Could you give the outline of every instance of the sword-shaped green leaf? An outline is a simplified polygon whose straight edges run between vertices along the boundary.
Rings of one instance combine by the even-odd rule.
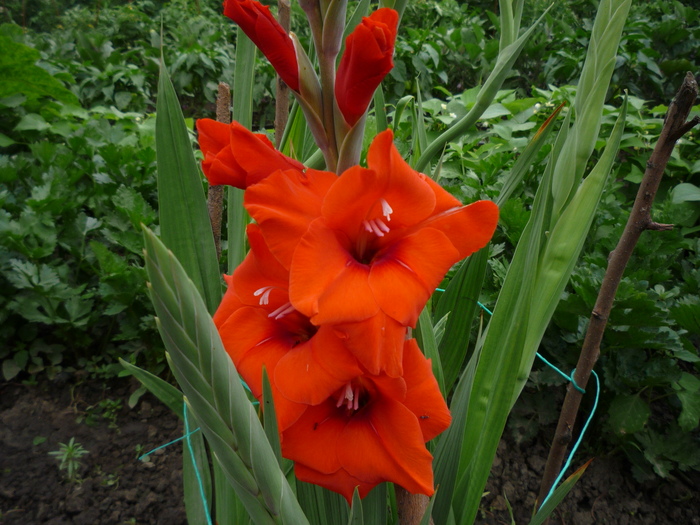
[[[164,244],[175,253],[202,296],[210,313],[215,311],[221,298],[221,282],[211,226],[208,214],[201,175],[194,157],[191,143],[177,97],[162,59],[161,64],[156,112],[156,127],[157,177],[160,230]]]

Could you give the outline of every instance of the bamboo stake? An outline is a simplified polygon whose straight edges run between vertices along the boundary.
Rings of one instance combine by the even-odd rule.
[[[217,185],[208,187],[207,202],[207,206],[213,233],[217,257],[218,260],[221,255],[221,237],[223,206],[224,190],[224,186],[220,185]],[[231,98],[230,87],[224,83],[219,83],[216,108],[216,118],[218,122],[230,124],[230,116]]]
[[[414,494],[410,493],[405,489],[399,485],[395,485],[395,490],[399,525],[419,525],[427,509],[429,501],[429,497],[422,494]],[[431,517],[430,524],[432,525],[433,521]]]
[[[602,338],[618,287],[633,250],[644,230],[663,231],[673,229],[672,225],[655,223],[651,217],[651,208],[664,171],[677,140],[700,122],[700,116],[687,121],[692,106],[698,95],[698,85],[691,73],[687,73],[683,83],[667,112],[661,134],[649,160],[628,220],[617,246],[610,255],[607,269],[590,320],[574,376],[576,384],[585,389],[593,368],[599,357]],[[560,470],[568,445],[572,438],[572,431],[583,394],[569,384],[543,476],[537,503],[542,502],[547,496]]]

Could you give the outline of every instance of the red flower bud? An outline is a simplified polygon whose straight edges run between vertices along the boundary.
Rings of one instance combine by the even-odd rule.
[[[224,0],[224,15],[236,22],[246,34],[268,59],[283,81],[292,89],[297,92],[299,91],[299,78],[298,65],[293,43],[289,36],[273,16],[267,7],[254,0]]]
[[[381,8],[368,17],[364,18],[346,39],[346,46],[338,68],[335,89],[335,94],[340,111],[348,124],[352,127],[365,112],[376,89],[386,75],[393,67],[393,55],[398,23],[398,13],[392,9]]]

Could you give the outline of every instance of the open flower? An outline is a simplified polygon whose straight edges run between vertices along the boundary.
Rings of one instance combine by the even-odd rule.
[[[196,123],[200,148],[205,156],[202,165],[203,172],[211,185],[229,185],[243,189],[260,181],[276,170],[303,170],[304,166],[299,162],[279,152],[265,135],[253,133],[237,122],[226,124],[210,119],[200,119]]]
[[[355,486],[359,489],[362,498],[377,484],[386,481],[397,483],[410,492],[431,495],[433,491],[432,457],[423,444],[448,427],[450,415],[431,370],[430,363],[421,353],[414,340],[408,340],[404,351],[405,378],[365,375],[352,379],[323,403],[307,409],[282,435],[282,450],[284,456],[295,461],[295,473],[298,479],[320,485],[342,494],[350,503]]]
[[[268,59],[282,80],[294,91],[299,91],[299,72],[297,58],[292,40],[273,16],[269,8],[254,0],[224,0],[224,15],[236,22],[246,34]]]
[[[309,317],[315,325],[362,321],[383,312],[403,326],[414,326],[424,305],[451,265],[486,245],[494,232],[498,218],[498,208],[494,203],[483,200],[464,207],[438,185],[408,166],[395,148],[391,131],[387,130],[376,137],[368,152],[368,170],[357,166],[349,169],[330,187],[323,200],[320,217],[311,222],[295,249],[290,266],[290,299],[295,308]]]
[[[393,55],[398,23],[398,13],[392,9],[381,8],[362,20],[347,38],[345,49],[339,64],[335,86],[335,93],[339,109],[348,125],[353,126],[365,112],[376,89],[386,75],[393,67]]]
[[[356,359],[345,345],[345,338],[331,327],[316,327],[302,314],[295,311],[288,300],[288,272],[268,250],[257,225],[251,224],[247,229],[251,249],[245,260],[227,280],[229,287],[214,317],[225,348],[241,376],[259,400],[262,395],[262,368],[266,369],[270,379],[280,432],[285,429],[301,415],[309,404],[318,404],[351,379],[362,373]]]

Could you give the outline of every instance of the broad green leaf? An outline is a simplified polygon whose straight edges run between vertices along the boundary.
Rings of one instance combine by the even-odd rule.
[[[600,129],[603,106],[612,74],[615,67],[618,45],[632,0],[602,0],[599,5],[580,79],[578,83],[574,108],[576,115],[576,120],[561,155],[558,159],[553,180],[552,193],[554,200],[553,211],[553,220],[557,218],[571,197],[582,177],[588,160],[594,148]]]
[[[214,491],[216,499],[215,503],[216,511],[216,519],[217,525],[248,525],[250,522],[250,518],[244,506],[236,494],[233,487],[228,481],[215,454],[212,460],[214,477]]]
[[[326,525],[332,523],[347,523],[349,514],[349,508],[344,498],[338,494],[313,484],[297,481],[297,494],[300,504],[312,525]]]
[[[35,99],[40,97],[47,96],[68,104],[78,104],[78,99],[74,93],[65,88],[63,84],[44,69],[34,64],[41,59],[40,53],[35,49],[17,42],[6,36],[0,36],[0,76],[3,80],[0,84],[0,99],[20,93],[26,95],[27,99]]]
[[[0,133],[0,147],[7,147],[11,145],[16,143],[15,141],[6,135]]]
[[[439,488],[438,486],[435,493],[431,496],[427,507],[424,515],[421,520],[420,525],[431,525],[431,519],[432,511]]]
[[[363,517],[364,525],[386,525],[387,521],[387,483],[381,483],[374,487],[362,501]]]
[[[203,297],[210,313],[215,312],[221,298],[221,279],[217,261],[212,231],[206,204],[201,175],[193,154],[189,136],[177,97],[164,64],[161,64],[156,122],[156,141],[160,230],[164,244],[170,248],[181,263]]]
[[[671,193],[673,203],[692,202],[700,201],[700,187],[689,183],[681,183],[674,187]]]
[[[474,372],[477,359],[471,359],[461,376],[451,400],[450,409],[453,418],[450,427],[440,436],[435,450],[433,463],[436,480],[440,481],[440,489],[435,496],[433,516],[438,524],[447,523],[448,518],[453,511],[452,504],[453,499],[458,502],[462,497],[454,498],[454,491],[458,474],[459,461],[455,460],[460,456],[466,425],[466,418]]]
[[[24,115],[14,128],[15,131],[42,131],[48,129],[50,125],[41,115],[33,113],[28,114]]]
[[[682,409],[678,421],[680,426],[684,431],[689,432],[697,428],[700,422],[700,379],[693,375],[683,371],[681,378],[677,384],[677,395],[681,403]]]
[[[382,85],[380,84],[375,92],[373,100],[376,123],[376,127],[377,135],[388,128],[388,122],[387,118],[385,100]],[[0,146],[2,145],[0,141]],[[0,139],[2,139],[1,135]]]
[[[485,247],[471,256],[464,262],[450,282],[444,293],[440,298],[435,311],[434,319],[440,319],[448,315],[445,326],[445,330],[439,346],[439,350],[444,376],[445,391],[450,392],[455,381],[459,375],[463,365],[468,356],[469,336],[474,317],[479,308],[477,302],[482,286],[487,266],[489,248]]]
[[[633,434],[643,429],[647,422],[651,414],[649,405],[637,395],[628,395],[615,397],[608,410],[609,418],[608,423],[615,433],[619,435],[628,435]]]
[[[252,125],[252,108],[256,47],[239,26],[236,36],[236,64],[234,78],[232,112],[233,110],[233,119],[250,130]],[[243,190],[231,187],[227,191],[228,255],[229,273],[233,273],[235,269],[243,260],[247,251],[245,229],[250,219],[243,205]]]

